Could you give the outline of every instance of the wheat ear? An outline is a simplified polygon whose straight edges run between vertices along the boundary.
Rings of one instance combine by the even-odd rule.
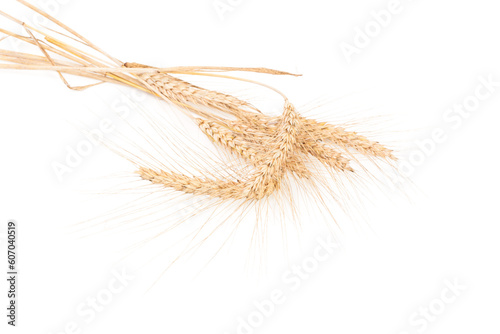
[[[345,130],[345,128],[324,122],[321,123],[311,119],[307,119],[303,119],[305,132],[313,136],[331,142],[340,147],[347,149],[351,148],[364,155],[369,156],[393,160],[396,160],[392,150],[375,141],[370,140],[366,137],[355,132]]]
[[[296,143],[296,136],[300,128],[300,120],[299,115],[296,111],[294,106],[286,99],[281,120],[276,137],[276,142],[269,152],[269,158],[260,165],[255,180],[250,187],[250,195],[255,197],[257,200],[268,196],[280,188],[281,182],[286,170],[286,164]]]
[[[215,121],[209,121],[201,119],[197,119],[197,123],[204,134],[214,142],[250,162],[254,166],[262,165],[266,160],[268,158],[266,152],[269,148],[269,142],[260,140],[260,141],[253,138],[249,140],[241,133],[233,131],[229,129],[230,125]],[[296,152],[291,152],[288,160],[286,163],[286,169],[301,178],[310,178],[312,174],[311,172],[300,158],[295,157]]]

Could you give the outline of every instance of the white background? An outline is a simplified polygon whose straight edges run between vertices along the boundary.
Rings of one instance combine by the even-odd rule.
[[[127,267],[127,260],[120,262],[123,247],[136,241],[133,234],[99,235],[81,240],[67,232],[67,227],[100,212],[103,206],[122,203],[120,199],[97,199],[80,191],[96,176],[127,170],[129,166],[100,146],[60,183],[52,168],[53,162],[65,160],[67,146],[73,147],[85,138],[72,124],[82,122],[93,124],[92,113],[104,113],[119,95],[117,89],[102,86],[81,93],[67,90],[54,73],[2,71],[0,78],[0,155],[0,221],[15,219],[19,225],[19,313],[17,333],[138,333],[237,333],[239,324],[257,310],[255,303],[269,298],[273,288],[285,293],[285,300],[260,324],[240,333],[490,333],[499,332],[500,233],[498,207],[500,181],[498,160],[500,87],[455,128],[443,118],[448,109],[474,95],[482,77],[500,81],[500,54],[498,8],[494,1],[400,1],[400,11],[348,62],[341,50],[342,42],[353,44],[358,30],[375,20],[370,12],[388,9],[390,1],[297,1],[265,0],[220,1],[232,5],[232,10],[219,15],[212,0],[169,1],[91,0],[55,0],[54,15],[119,59],[161,66],[195,65],[262,66],[304,74],[302,78],[264,78],[287,93],[293,102],[304,103],[326,96],[333,99],[355,93],[350,106],[374,106],[373,114],[388,114],[399,123],[403,162],[420,150],[416,142],[429,139],[434,129],[442,129],[446,136],[411,174],[415,189],[405,199],[398,192],[365,204],[368,227],[345,237],[345,249],[322,263],[294,292],[282,276],[288,273],[289,263],[269,268],[265,274],[250,274],[243,269],[245,253],[238,245],[218,257],[214,264],[196,276],[203,263],[185,261],[179,269],[172,270],[149,289],[162,270],[162,262],[145,263],[157,254],[144,252],[133,264],[144,262],[145,268],[129,273],[135,277],[91,321],[77,312],[78,307],[107,287],[115,271]],[[317,244],[306,224],[301,249],[292,250],[291,263],[298,263],[310,257]],[[439,302],[448,280],[465,287],[451,303]],[[1,9],[25,19],[33,15],[15,1],[2,1]],[[444,309],[423,321],[420,311],[445,304]],[[6,288],[2,283],[0,305],[6,305]],[[12,49],[8,39],[0,47]],[[7,326],[2,314],[2,334]],[[13,27],[3,19],[1,27]],[[70,330],[74,321],[79,330]],[[50,1],[34,2],[42,6]]]

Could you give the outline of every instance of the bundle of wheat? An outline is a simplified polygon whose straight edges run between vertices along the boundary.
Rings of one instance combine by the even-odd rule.
[[[51,31],[82,45],[87,51],[49,35],[48,29],[44,31],[31,26],[1,11],[1,15],[25,28],[26,35],[20,35],[4,29],[0,30],[8,38],[14,38],[38,48],[42,55],[31,54],[0,49],[0,69],[56,71],[69,89],[81,90],[104,83],[112,83],[129,86],[157,96],[185,113],[216,146],[245,164],[239,169],[226,168],[232,172],[221,173],[200,168],[197,175],[190,175],[177,170],[170,170],[161,165],[152,165],[135,157],[129,158],[137,168],[136,173],[142,180],[175,192],[207,197],[220,201],[241,201],[245,203],[257,203],[275,195],[284,189],[289,189],[291,180],[296,181],[310,191],[318,184],[313,180],[318,178],[318,168],[323,168],[332,176],[355,177],[365,169],[358,157],[364,157],[368,161],[390,165],[396,158],[391,149],[356,132],[348,131],[344,127],[303,117],[286,96],[276,89],[263,83],[226,74],[230,72],[250,72],[271,75],[298,76],[292,73],[264,68],[216,67],[205,66],[158,68],[131,62],[123,62],[110,55],[58,20],[23,0],[17,1],[51,21],[65,32]],[[270,116],[248,102],[235,96],[195,85],[178,77],[178,75],[193,76],[207,76],[239,81],[265,87],[282,96],[284,101],[283,113],[278,116]],[[66,74],[74,75],[96,80],[92,85],[72,87],[65,78]],[[362,168],[355,169],[353,162]]]

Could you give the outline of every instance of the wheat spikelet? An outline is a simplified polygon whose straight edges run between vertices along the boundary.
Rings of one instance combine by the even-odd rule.
[[[234,200],[246,198],[248,196],[242,190],[239,182],[231,181],[215,181],[208,178],[196,177],[191,177],[178,173],[163,170],[158,171],[145,167],[141,167],[136,173],[143,179],[155,184],[157,184],[167,188],[171,188],[177,191],[195,195],[206,195],[215,198],[219,198],[227,200]]]
[[[302,150],[310,154],[320,161],[323,164],[336,170],[340,172],[346,171],[353,172],[355,171],[349,165],[349,161],[347,158],[343,157],[341,153],[336,150],[332,148],[327,146],[324,142],[318,142],[312,139],[308,139],[300,138],[304,141],[298,143]]]
[[[298,130],[296,148],[300,151],[306,154],[310,154],[326,166],[331,167],[338,171],[354,171],[349,165],[349,160],[342,156],[341,152],[333,148],[326,145],[324,141],[330,138],[321,135],[318,131],[312,130],[309,124],[315,121],[300,117],[300,120],[304,122],[304,128]],[[236,129],[250,138],[249,141],[264,142],[273,136],[277,129],[274,123],[279,122],[280,117],[273,118],[262,115],[256,115],[249,119],[231,122],[230,127]],[[347,144],[347,141],[339,141],[344,148]],[[372,142],[363,142],[366,146],[376,144]],[[359,136],[354,139],[359,139],[364,137]]]
[[[268,149],[269,142],[260,140],[248,140],[240,133],[229,130],[225,124],[219,122],[196,119],[201,131],[216,143],[249,161],[255,166],[263,164],[268,157],[265,153]],[[308,178],[311,176],[311,172],[300,159],[291,155],[286,164],[286,169],[295,174],[301,178]]]
[[[249,109],[257,110],[252,105],[231,95],[226,94],[215,91],[202,88],[194,85],[188,82],[165,73],[145,73],[137,75],[149,85],[157,89],[166,99],[178,104],[192,104],[199,107],[206,107],[213,108],[220,111],[240,118],[244,118],[251,114]],[[134,63],[125,63],[123,66],[133,68],[151,68],[151,67]]]
[[[257,156],[261,153],[253,148],[249,144],[242,141],[239,141],[233,133],[233,132],[221,126],[218,126],[215,122],[211,121],[207,121],[202,119],[196,119],[197,122],[202,132],[206,134],[210,139],[224,147],[225,147],[251,162],[254,162],[258,160]]]
[[[321,138],[326,141],[330,141],[339,146],[346,149],[352,148],[364,155],[395,160],[396,158],[391,150],[376,142],[370,140],[364,136],[355,132],[347,131],[343,128],[339,126],[335,126],[331,124],[324,122],[321,123],[310,119],[303,119],[305,131],[315,137]]]
[[[299,116],[294,106],[286,99],[282,118],[276,136],[276,142],[269,152],[269,158],[263,162],[258,171],[254,182],[250,187],[250,192],[255,198],[260,199],[270,195],[276,190],[280,188],[281,182],[286,170],[286,163],[290,158],[293,149],[296,143],[296,136],[300,128]]]
[[[320,122],[300,116],[300,119],[303,125],[301,130],[296,137],[299,142],[306,143],[317,146],[318,142],[330,142],[344,149],[353,149],[366,156],[396,160],[396,158],[390,149],[377,142],[370,140],[366,137],[355,132],[345,130],[344,128],[324,122]],[[247,119],[231,123],[231,126],[238,129],[243,132],[262,136],[266,133],[266,137],[271,136],[276,131],[276,127],[275,123],[279,120],[279,117],[271,117],[257,114]],[[306,153],[312,154],[323,160],[322,153],[315,152],[316,149],[302,145]],[[340,160],[336,167],[342,168],[345,162]],[[338,156],[333,150],[328,154],[334,157]]]

